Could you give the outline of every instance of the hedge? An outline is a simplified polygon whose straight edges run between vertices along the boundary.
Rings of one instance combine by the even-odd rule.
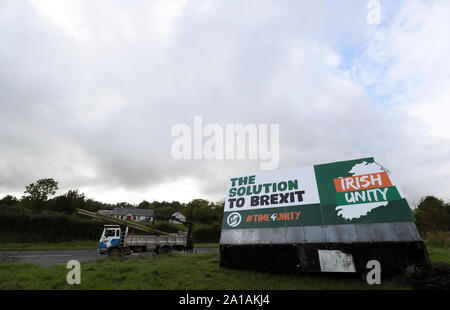
[[[104,223],[99,221],[77,215],[68,215],[60,212],[44,211],[41,213],[33,213],[27,209],[16,206],[8,206],[0,205],[0,242],[62,242],[84,240],[98,240],[103,230]],[[194,223],[192,234],[194,243],[215,243],[219,242],[220,236],[220,226],[218,223],[208,224]],[[157,221],[154,226],[156,229],[168,232],[176,232],[179,230],[188,230],[183,225],[168,223],[169,222]]]
[[[65,242],[75,240],[98,240],[103,229],[103,223],[76,215],[68,215],[56,212],[46,211],[38,214],[32,213],[25,209],[20,209],[17,207],[0,206],[0,242]]]

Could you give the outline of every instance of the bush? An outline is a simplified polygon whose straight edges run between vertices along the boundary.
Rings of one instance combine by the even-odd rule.
[[[170,233],[176,233],[181,230],[182,231],[187,231],[187,229],[184,225],[178,224],[170,223],[166,221],[155,221],[154,226],[155,229]]]
[[[193,242],[196,243],[218,243],[220,239],[221,228],[219,224],[218,223],[214,223],[209,225],[205,224],[194,224],[193,231]]]
[[[442,231],[450,231],[450,204],[445,204],[444,201],[433,196],[428,196],[423,198],[422,198],[420,203],[416,209],[414,209],[414,212],[416,220],[416,225],[419,231],[424,234],[431,232],[435,233]]]
[[[450,247],[450,232],[446,231],[448,232],[427,233],[425,237],[425,239],[426,243],[433,246],[442,247]]]
[[[221,226],[217,223],[210,224],[194,223],[193,227],[192,236],[194,243],[215,243],[219,242],[221,229]],[[175,233],[179,231],[187,231],[188,229],[187,227],[181,224],[176,224],[165,221],[156,221],[153,227],[155,229],[170,233]]]

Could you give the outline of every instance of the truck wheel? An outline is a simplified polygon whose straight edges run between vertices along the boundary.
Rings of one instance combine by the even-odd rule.
[[[108,251],[108,256],[115,257],[122,257],[122,251],[118,248],[113,248]]]

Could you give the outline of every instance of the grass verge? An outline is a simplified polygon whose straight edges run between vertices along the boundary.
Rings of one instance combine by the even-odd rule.
[[[314,289],[319,290],[331,290],[338,289],[342,290],[389,289],[408,289],[409,286],[399,283],[386,281],[380,285],[369,285],[357,278],[328,275],[297,275],[266,273],[218,268],[217,252],[212,251],[199,254],[183,254],[179,253],[169,256],[139,257],[124,259],[110,258],[100,259],[94,262],[81,263],[81,285],[69,285],[65,282],[68,269],[63,265],[56,265],[45,267],[23,263],[0,263],[0,289],[126,289],[165,289],[169,290],[186,289],[216,289],[233,290],[237,289],[258,290],[271,290],[275,289],[298,290]]]
[[[67,285],[66,276],[69,270],[63,265],[55,265],[48,267],[43,267],[26,263],[0,263],[0,289],[137,289],[148,289],[152,290],[165,289],[169,290],[186,289],[213,289],[234,290],[238,289],[259,290],[306,290],[310,289],[319,290],[364,290],[369,289],[396,290],[411,289],[405,282],[391,281],[384,278],[381,285],[368,285],[357,277],[346,277],[331,274],[297,275],[281,274],[234,270],[226,268],[218,268],[218,257],[217,252],[211,251],[206,253],[194,254],[187,254],[177,253],[170,256],[159,255],[151,257],[145,256],[122,259],[112,258],[103,258],[93,262],[81,263],[81,285]],[[450,264],[450,248],[432,246],[428,245],[428,250],[432,264]],[[203,244],[209,247],[215,244]]]
[[[427,248],[432,264],[438,264],[436,263],[443,264],[450,264],[450,248],[448,247],[439,247],[427,245]]]
[[[98,249],[98,241],[69,241],[71,242],[51,243],[0,243],[0,250],[79,250]]]
[[[70,241],[72,242],[52,243],[0,243],[0,250],[81,250],[98,249],[98,241]],[[203,248],[218,247],[218,243],[199,243],[194,245],[195,248]]]

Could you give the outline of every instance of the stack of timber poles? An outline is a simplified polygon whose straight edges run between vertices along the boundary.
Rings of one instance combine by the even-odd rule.
[[[126,220],[119,219],[114,217],[94,212],[89,211],[82,209],[76,208],[78,209],[76,209],[79,214],[102,220],[108,222],[116,224],[130,227],[137,230],[149,233],[164,235],[168,235],[169,233],[154,229],[142,224],[139,224],[135,222]]]

